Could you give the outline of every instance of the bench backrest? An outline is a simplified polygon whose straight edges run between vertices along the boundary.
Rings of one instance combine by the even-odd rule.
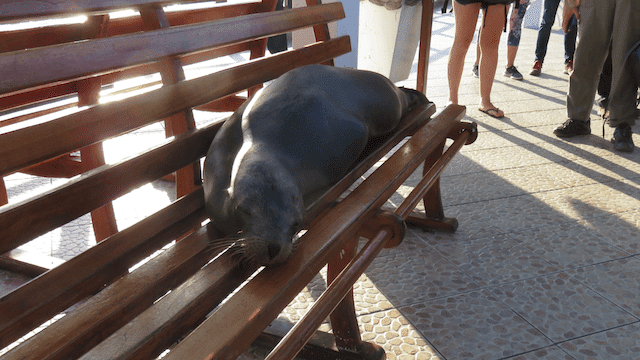
[[[134,189],[180,169],[191,168],[193,192],[135,225],[114,235],[70,262],[63,264],[0,300],[0,349],[72,305],[118,279],[132,266],[163,245],[192,231],[205,219],[198,167],[222,121],[196,129],[189,114],[195,108],[208,106],[221,99],[224,110],[232,110],[242,102],[243,97],[229,98],[273,79],[294,68],[308,64],[325,63],[351,50],[348,37],[325,39],[326,23],[345,17],[341,4],[337,3],[273,12],[276,0],[231,5],[223,3],[213,9],[166,13],[162,7],[168,1],[47,1],[45,6],[34,6],[35,1],[17,1],[0,5],[1,21],[25,20],[73,12],[87,14],[95,32],[89,36],[76,25],[65,25],[51,37],[38,36],[51,30],[37,28],[0,35],[3,51],[0,55],[0,101],[5,109],[79,92],[81,109],[49,121],[21,126],[16,129],[0,128],[0,177],[129,132],[158,121],[180,115],[183,128],[164,143],[137,156],[89,171],[57,188],[18,203],[0,206],[0,255],[5,253],[108,203]],[[182,281],[206,264],[209,257],[207,228],[201,228],[157,261],[171,263],[179,257],[180,268],[167,267],[167,276],[139,273],[138,282],[121,284],[116,293],[100,292],[106,300],[109,296],[136,297],[124,308],[115,309],[110,317],[119,327],[138,314],[172,284]],[[83,99],[82,88],[98,89],[116,79],[161,71],[164,87],[111,103],[99,103],[94,99]],[[75,334],[92,334],[92,339],[38,340],[41,354],[49,353],[54,358],[65,358],[82,353],[101,340],[95,330],[107,336],[111,328],[94,323],[82,327],[77,323],[91,319],[90,315],[79,320],[69,320]],[[306,27],[318,27],[317,32],[320,41],[310,46],[264,57],[266,37]],[[183,80],[181,65],[248,50],[253,60],[191,80]],[[141,17],[109,20],[105,12],[121,8],[140,7]],[[180,336],[172,332],[161,346],[168,346]],[[2,41],[16,38],[30,42]],[[229,266],[227,261],[216,266]]]

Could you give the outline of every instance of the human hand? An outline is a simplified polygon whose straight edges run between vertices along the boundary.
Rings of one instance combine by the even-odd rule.
[[[571,16],[575,16],[579,24],[580,22],[580,12],[577,7],[570,7],[565,4],[564,11],[564,13],[562,17],[562,29],[565,33],[566,34],[569,29],[569,25],[571,22]],[[576,0],[576,5],[580,6],[580,2]]]

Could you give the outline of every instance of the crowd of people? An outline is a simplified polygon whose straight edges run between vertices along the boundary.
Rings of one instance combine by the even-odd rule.
[[[633,65],[629,55],[640,42],[640,0],[565,0],[563,8],[564,54],[564,73],[569,75],[569,86],[566,103],[567,119],[553,131],[556,136],[564,138],[591,134],[590,117],[596,92],[600,95],[598,102],[607,118],[609,125],[615,129],[611,141],[615,150],[625,152],[633,151],[632,129],[637,113],[638,76],[633,74]],[[473,40],[479,16],[481,20],[476,50],[476,61],[472,69],[472,75],[479,78],[480,103],[477,110],[496,118],[503,118],[505,113],[491,102],[491,91],[498,63],[498,50],[502,31],[509,25],[507,44],[507,59],[503,76],[522,81],[523,77],[514,64],[520,41],[522,24],[530,0],[454,0],[455,35],[448,62],[449,103],[457,104],[459,87],[464,70],[464,59]],[[543,12],[537,38],[534,63],[529,74],[533,76],[541,75],[551,31],[561,0],[543,0]]]

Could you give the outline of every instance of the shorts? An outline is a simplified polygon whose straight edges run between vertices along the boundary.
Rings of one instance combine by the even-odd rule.
[[[486,9],[488,6],[493,5],[506,5],[510,4],[516,0],[454,0],[462,5],[466,5],[474,3],[482,3],[481,7]]]

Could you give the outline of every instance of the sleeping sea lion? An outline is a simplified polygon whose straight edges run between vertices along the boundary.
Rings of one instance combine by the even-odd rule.
[[[206,208],[213,226],[227,237],[215,241],[214,245],[231,245],[243,262],[265,265],[281,263],[291,254],[295,246],[292,238],[301,230],[305,208],[320,194],[338,181],[352,168],[368,142],[394,131],[403,115],[414,105],[428,101],[423,94],[415,90],[399,88],[382,75],[372,72],[318,65],[309,65],[287,72],[250,98],[227,119],[215,137],[207,154],[204,167],[204,189]]]

